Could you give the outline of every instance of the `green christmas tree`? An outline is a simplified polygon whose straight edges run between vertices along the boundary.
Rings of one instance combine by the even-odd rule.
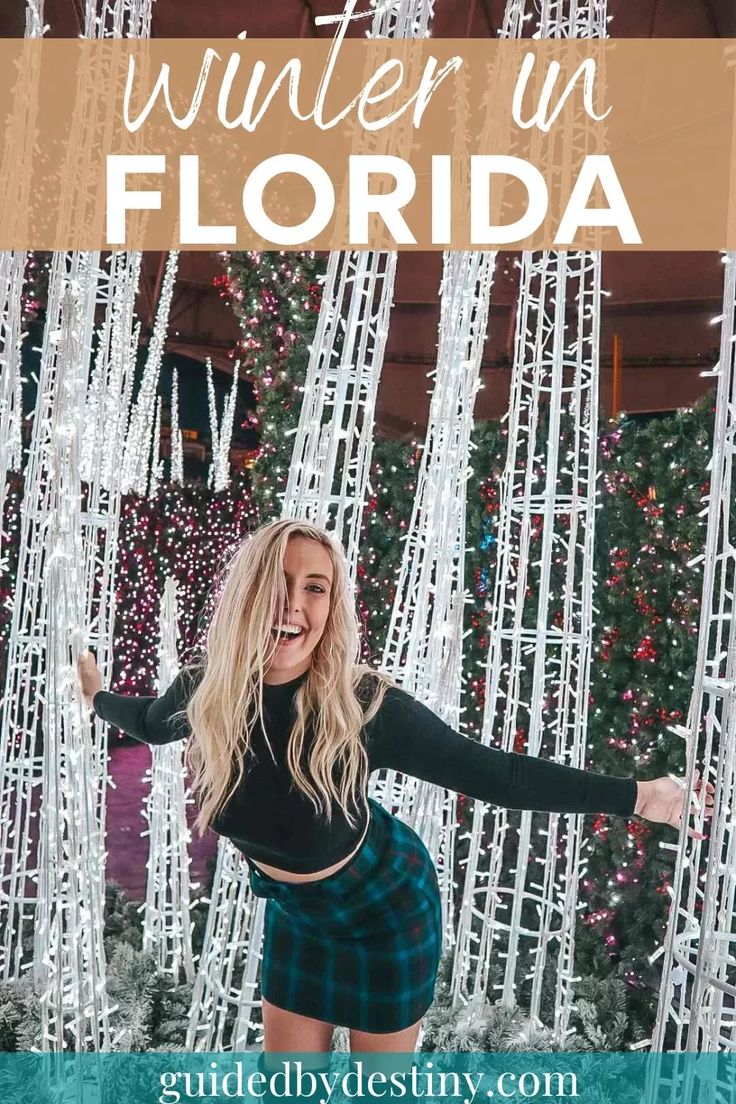
[[[650,778],[685,771],[685,744],[670,728],[686,718],[694,675],[702,583],[701,565],[692,562],[702,552],[705,536],[702,498],[708,489],[707,467],[712,450],[713,398],[710,394],[694,408],[642,424],[624,419],[600,436],[604,499],[597,532],[597,616],[588,740],[590,767],[604,773]],[[659,965],[648,962],[664,936],[674,858],[660,843],[674,841],[673,832],[641,821],[601,816],[594,819],[584,888],[586,904],[578,930],[578,955],[585,972],[603,974],[607,964],[630,985],[642,1026],[652,1023],[659,986]]]
[[[258,411],[246,424],[260,432],[260,452],[253,474],[254,496],[263,522],[280,515],[281,509],[280,495],[285,491],[293,441],[291,435],[298,423],[303,385],[318,317],[325,261],[310,252],[292,253],[252,252],[221,254],[226,272],[215,280],[221,296],[229,302],[240,320],[242,336],[232,354],[240,359],[242,368],[254,378]]]

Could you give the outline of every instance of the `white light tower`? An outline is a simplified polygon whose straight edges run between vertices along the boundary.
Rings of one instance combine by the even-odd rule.
[[[687,838],[688,817],[683,818],[671,895],[672,903],[664,950],[660,999],[652,1042],[653,1051],[736,1051],[736,824],[734,814],[736,795],[736,625],[733,599],[736,576],[733,497],[736,438],[736,252],[725,255],[725,278],[719,366],[711,373],[718,379],[713,448],[711,463],[706,543],[703,558],[703,589],[695,676],[686,726],[674,728],[686,740],[688,792],[693,788],[695,768],[700,765],[704,780],[714,783],[715,797],[710,839],[704,842]],[[703,814],[695,817],[697,829],[703,830]]]
[[[161,365],[164,353],[172,300],[178,265],[179,252],[171,251],[167,257],[154,324],[140,386],[131,413],[122,462],[122,485],[124,493],[133,492],[143,496],[150,493],[157,474],[156,464],[158,444],[155,431],[156,413],[156,402]]]
[[[480,385],[480,369],[487,328],[495,252],[446,252],[444,256],[438,350],[427,432],[417,480],[417,486],[381,666],[403,686],[455,728],[459,728],[463,650],[462,646],[465,598],[465,517],[475,396]],[[375,776],[372,782],[384,805],[413,827],[426,843],[438,869],[447,942],[454,940],[454,859],[456,793],[406,776],[401,791],[396,791],[394,770]]]
[[[26,262],[26,254],[20,251],[5,251],[0,254],[0,557],[2,556],[3,540],[2,523],[8,473],[21,469],[21,441],[22,399],[21,386],[22,292]]]
[[[508,454],[503,475],[482,740],[515,751],[519,729],[526,733],[526,752],[578,767],[584,766],[592,628],[593,546],[595,512],[601,264],[599,252],[524,252],[522,260],[508,428]],[[475,804],[453,979],[453,993],[456,1001],[498,999],[507,1004],[522,997],[532,1017],[539,1022],[545,977],[554,979],[554,1029],[560,1040],[566,1033],[572,995],[575,922],[582,841],[581,817],[489,810],[479,802]],[[503,35],[518,38],[534,14],[541,37],[605,37],[606,3],[542,0],[541,5],[508,0]],[[492,984],[491,967],[501,962],[502,979]]]
[[[8,472],[21,470],[21,431],[22,409],[21,370],[21,346],[24,335],[22,325],[22,293],[28,255],[22,250],[0,251],[0,558],[3,544],[2,522]],[[31,159],[36,124],[38,83],[40,75],[40,55],[31,55],[27,71],[23,72],[23,111],[13,112],[11,130],[6,136],[0,169],[6,181],[25,174],[13,174],[18,157],[26,161]],[[25,38],[40,38],[43,34],[43,0],[26,0]],[[31,201],[29,185],[26,180],[21,186],[25,190],[17,198],[20,209],[27,209]]]
[[[0,822],[0,977],[15,978],[30,964],[28,952],[33,947],[33,975],[40,992],[44,1049],[100,1049],[109,1044],[103,944],[105,795],[107,778],[107,755],[101,723],[95,722],[92,739],[77,699],[75,661],[84,638],[95,648],[103,674],[109,666],[120,499],[119,459],[130,400],[135,334],[133,307],[140,266],[139,253],[113,253],[101,269],[99,253],[55,253],[52,261],[31,444],[25,469],[19,562],[0,715],[0,793],[4,814]],[[101,14],[90,1],[85,24],[93,35],[142,31],[150,14],[150,4],[107,4]],[[79,110],[69,140],[68,156],[82,175],[96,115]],[[102,314],[94,369],[90,368],[96,313]],[[40,832],[35,830],[38,792],[41,805]]]
[[[207,375],[211,445],[211,463],[208,478],[208,486],[216,492],[226,489],[230,482],[230,453],[238,388],[240,361],[235,361],[233,367],[233,377],[230,391],[225,401],[221,421],[218,426],[218,421],[211,360],[207,357]]]
[[[55,404],[47,442],[47,478],[45,500],[46,534],[38,619],[46,629],[44,681],[46,688],[43,717],[43,786],[39,837],[38,886],[34,934],[34,978],[40,990],[42,1049],[60,1051],[71,1034],[75,1050],[108,1049],[110,1044],[104,949],[104,844],[99,814],[103,781],[98,770],[88,726],[75,690],[75,663],[85,624],[83,533],[78,475],[88,370],[81,349],[83,300],[69,287],[62,298],[61,326],[55,342]]]
[[[171,439],[170,462],[170,482],[182,485],[184,481],[183,460],[183,448],[182,435],[179,425],[178,369],[174,366],[172,374],[171,415]]]
[[[348,550],[350,573],[355,578],[362,521],[372,455],[376,398],[384,359],[393,298],[397,258],[396,251],[330,252],[316,332],[311,346],[302,402],[281,516],[303,517],[334,531]],[[392,0],[376,4],[370,38],[426,38],[434,11],[433,0]],[[362,136],[362,152],[370,152],[381,139],[372,131]]]

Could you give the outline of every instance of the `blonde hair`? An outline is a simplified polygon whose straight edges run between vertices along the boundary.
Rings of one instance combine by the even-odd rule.
[[[295,696],[296,717],[287,745],[287,763],[295,784],[331,822],[333,801],[339,802],[351,827],[357,825],[347,807],[350,799],[355,806],[367,783],[368,757],[360,737],[361,728],[376,714],[388,686],[396,684],[386,675],[361,662],[360,631],[345,554],[341,545],[323,529],[301,520],[281,519],[262,525],[235,550],[206,634],[206,651],[199,682],[185,709],[192,735],[184,753],[199,811],[196,823],[201,835],[220,812],[243,778],[245,760],[251,749],[253,733],[260,719],[268,739],[263,706],[263,679],[278,646],[271,632],[288,603],[283,563],[288,541],[295,536],[318,542],[330,555],[333,571],[329,611],[323,634],[313,652],[311,665]],[[308,732],[311,728],[307,774],[300,767]],[[369,702],[364,690],[374,690]]]

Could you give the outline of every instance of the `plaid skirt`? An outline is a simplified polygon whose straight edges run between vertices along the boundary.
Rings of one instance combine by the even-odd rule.
[[[402,1031],[422,1018],[432,1003],[442,946],[442,913],[437,875],[429,852],[415,831],[368,797],[370,820],[362,845],[348,863],[333,874],[315,882],[288,883],[271,878],[249,861],[249,883],[255,895],[266,898],[261,983],[261,995],[278,1007],[336,1025],[374,1033]]]

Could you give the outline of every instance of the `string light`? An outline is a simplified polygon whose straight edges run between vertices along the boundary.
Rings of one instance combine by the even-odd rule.
[[[487,329],[495,253],[454,251],[443,254],[438,351],[426,437],[419,464],[413,505],[396,585],[392,589],[393,599],[381,666],[410,693],[430,707],[455,729],[460,729],[465,599],[466,502],[474,408]],[[456,822],[456,794],[408,777],[398,791],[397,805],[384,801],[393,812],[416,829],[432,856],[438,871],[444,927],[449,939],[454,925],[453,838]],[[384,795],[395,793],[395,771],[374,780]]]
[[[175,984],[194,981],[195,972],[192,945],[190,862],[188,851],[191,835],[187,825],[186,807],[193,800],[186,796],[182,741],[174,741],[169,744],[151,747],[151,765],[147,775],[150,786],[147,796],[144,813],[148,826],[149,851],[143,924],[143,950],[153,956],[160,971],[170,976]],[[177,644],[177,607],[175,581],[168,576],[164,586],[159,621],[159,663],[157,693],[161,694],[169,687],[178,673]]]

